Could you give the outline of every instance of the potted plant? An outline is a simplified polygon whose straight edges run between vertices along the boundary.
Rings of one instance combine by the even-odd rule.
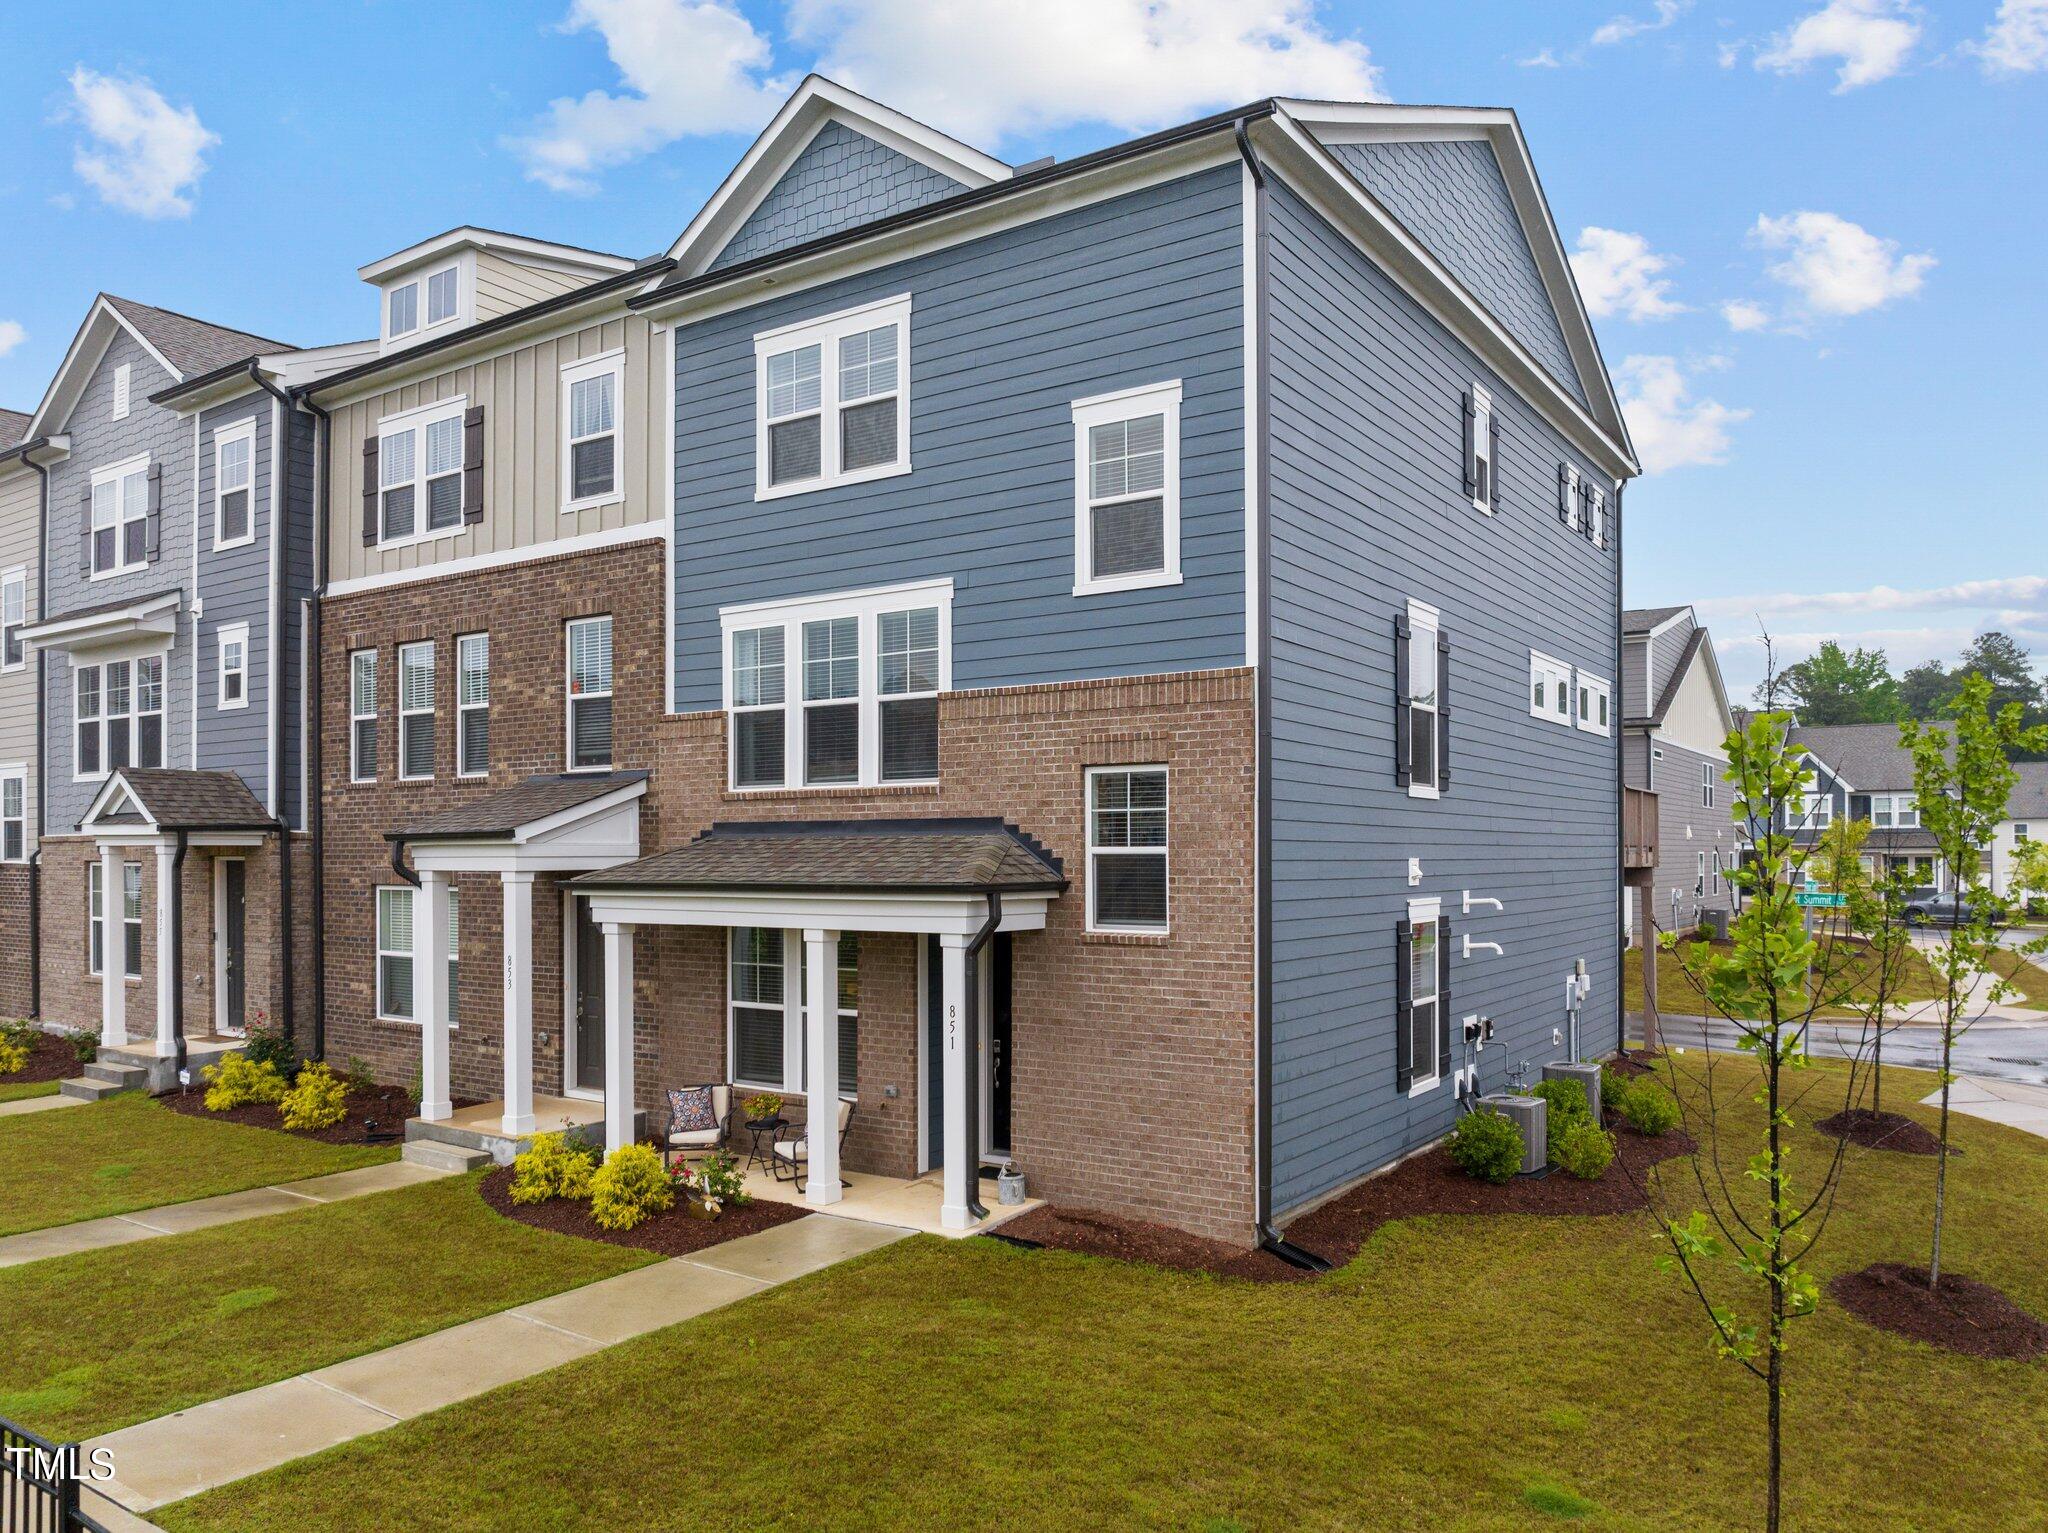
[[[729,1151],[719,1150],[694,1165],[685,1163],[674,1168],[672,1179],[677,1191],[684,1198],[686,1215],[696,1219],[714,1221],[721,1217],[726,1207],[740,1207],[750,1201],[736,1158]]]
[[[782,1095],[771,1092],[760,1092],[746,1098],[742,1104],[748,1124],[755,1126],[767,1125],[780,1117],[784,1102]]]

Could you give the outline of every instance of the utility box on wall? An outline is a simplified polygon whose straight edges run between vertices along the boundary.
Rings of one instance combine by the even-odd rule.
[[[1541,1172],[1547,1164],[1547,1103],[1540,1097],[1505,1093],[1480,1097],[1479,1106],[1502,1114],[1514,1122],[1522,1137],[1523,1155],[1520,1171],[1524,1176]]]

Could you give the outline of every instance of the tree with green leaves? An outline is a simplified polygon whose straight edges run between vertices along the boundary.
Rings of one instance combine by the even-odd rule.
[[[1989,710],[1995,716],[2014,703],[2020,704],[2027,724],[2039,722],[2044,700],[2042,684],[2030,652],[2009,635],[1995,630],[1982,633],[1965,649],[1955,670],[1962,674],[1975,673],[1984,677],[1991,687]]]
[[[1906,671],[1899,681],[1899,699],[1904,718],[1926,721],[1945,718],[1948,703],[1956,688],[1958,679],[1939,661],[1930,660]]]
[[[1854,940],[1838,948],[1844,959],[1834,975],[1822,978],[1819,985],[1830,1001],[1860,1017],[1871,1060],[1871,1105],[1864,1115],[1873,1126],[1902,1127],[1908,1120],[1887,1121],[1882,1106],[1882,1051],[1885,1035],[1899,1025],[1894,1015],[1911,958],[1912,941],[1904,910],[1911,891],[1910,876],[1902,867],[1874,876],[1866,867],[1862,853],[1874,834],[1870,820],[1845,817],[1833,820],[1821,833],[1816,848],[1817,875],[1823,887],[1844,897],[1845,904],[1828,919]]]
[[[2010,999],[2016,992],[1991,966],[2013,922],[2014,901],[1980,884],[1981,870],[2019,775],[2009,760],[2014,751],[2048,752],[2048,726],[2025,724],[2025,703],[2015,698],[1994,709],[1994,683],[1975,670],[1962,678],[1949,725],[1935,728],[1910,720],[1901,727],[1901,744],[1911,753],[1921,828],[1931,836],[1954,879],[1956,896],[1929,957],[1940,987],[1936,1003],[1941,1035],[1939,1137],[1928,1287],[1939,1288],[1945,1218],[1955,1043],[1981,1018],[1984,1006]],[[2048,938],[2027,945],[2028,954],[2048,949]]]
[[[1883,650],[1847,649],[1834,640],[1824,641],[1812,656],[1786,667],[1780,678],[1781,703],[1794,709],[1803,725],[1825,725],[1896,722],[1901,716],[1899,685],[1890,672],[1887,658]]]

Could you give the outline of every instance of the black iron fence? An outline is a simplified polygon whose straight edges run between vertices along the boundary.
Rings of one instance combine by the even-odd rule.
[[[0,1533],[107,1533],[103,1526],[80,1508],[81,1486],[85,1476],[86,1450],[77,1443],[55,1443],[0,1417]]]

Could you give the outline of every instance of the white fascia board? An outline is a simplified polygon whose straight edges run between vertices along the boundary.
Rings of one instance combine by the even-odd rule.
[[[988,898],[976,892],[836,893],[826,891],[721,889],[692,890],[615,888],[587,892],[592,919],[600,924],[643,925],[750,926],[973,936],[987,920]],[[1005,893],[999,931],[1035,931],[1044,929],[1049,893]]]
[[[73,618],[59,618],[24,626],[18,633],[23,642],[37,646],[77,647],[83,644],[108,642],[135,635],[152,634],[174,635],[183,595],[173,592],[139,600],[116,609]]]
[[[176,381],[183,382],[183,376],[102,294],[98,296],[55,373],[24,434],[24,441],[47,433],[53,425],[67,425],[70,412],[117,332],[126,332]]]
[[[82,831],[90,831],[99,817],[115,807],[114,801],[116,797],[135,808],[152,832],[156,828],[157,822],[126,782],[122,772],[118,770],[111,774],[95,794],[80,822]],[[135,827],[119,827],[125,831],[133,831]]]
[[[630,258],[472,226],[460,226],[357,268],[358,277],[370,284],[464,250],[487,250],[515,259],[611,274],[627,271],[637,264]]]

